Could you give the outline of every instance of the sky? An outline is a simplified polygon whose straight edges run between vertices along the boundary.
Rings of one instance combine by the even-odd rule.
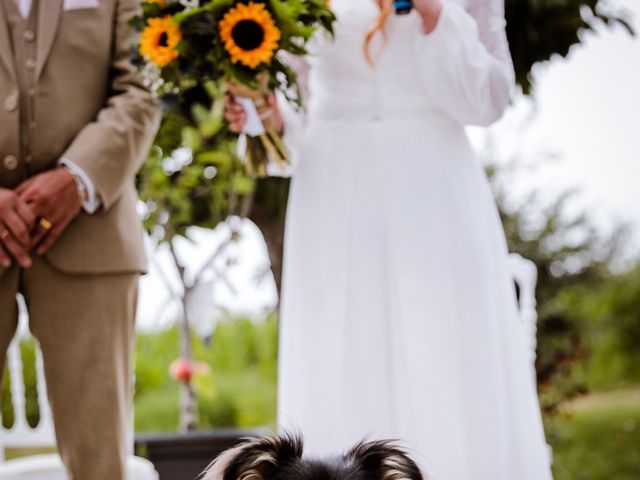
[[[626,250],[629,256],[640,255],[640,125],[640,37],[632,38],[620,27],[607,28],[603,27],[595,34],[585,35],[583,44],[573,47],[566,59],[558,58],[537,67],[534,72],[534,100],[518,97],[502,120],[488,131],[471,129],[470,136],[480,150],[490,138],[498,153],[497,159],[506,162],[513,158],[525,166],[535,165],[512,186],[513,199],[523,197],[533,189],[551,197],[568,189],[578,190],[575,209],[587,209],[601,231],[607,232],[620,222],[626,222],[635,229],[635,235],[629,240]],[[270,277],[261,275],[268,264],[268,256],[259,232],[250,222],[242,222],[242,241],[215,264],[221,271],[231,263],[228,276],[234,287],[229,289],[223,282],[208,283],[199,294],[199,325],[205,333],[213,327],[215,318],[224,318],[225,314],[245,313],[259,317],[275,305],[275,288]],[[169,326],[179,314],[178,303],[169,301],[167,279],[176,291],[179,287],[166,252],[154,254],[150,274],[143,279],[141,286],[139,328],[145,332]],[[230,232],[223,227],[214,233],[193,229],[195,245],[183,242],[178,250],[194,271]],[[640,0],[624,0],[619,2],[635,16],[634,24],[640,34]],[[541,163],[540,158],[552,159]]]
[[[575,188],[579,193],[580,207],[586,209],[602,229],[606,230],[620,222],[626,222],[640,229],[640,38],[633,38],[621,27],[607,28],[603,26],[597,33],[584,35],[584,44],[573,47],[567,59],[557,58],[534,69],[534,101],[520,98],[501,122],[494,127],[490,133],[495,143],[503,144],[505,157],[516,155],[522,164],[540,164],[540,159],[546,157],[554,158],[535,169],[515,187],[524,194],[532,188],[550,194]],[[640,34],[640,0],[626,0],[621,2],[635,17],[634,23]],[[638,232],[628,247],[628,253],[640,252],[640,236]],[[482,135],[475,131],[473,137],[479,145],[482,141]]]

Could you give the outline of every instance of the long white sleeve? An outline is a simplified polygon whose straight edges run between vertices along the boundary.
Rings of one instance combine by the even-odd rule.
[[[438,92],[433,99],[437,106],[450,117],[463,124],[478,125],[489,125],[501,117],[510,100],[514,84],[514,72],[505,31],[504,0],[472,0],[466,9],[452,0],[445,0],[440,18],[434,31],[428,34],[418,34],[416,51],[421,79],[428,91]]]
[[[85,171],[74,162],[67,157],[60,159],[59,164],[68,168],[77,180],[81,182],[86,192],[86,198],[83,202],[82,207],[85,212],[89,214],[94,214],[102,205],[97,193],[93,180],[89,177]]]

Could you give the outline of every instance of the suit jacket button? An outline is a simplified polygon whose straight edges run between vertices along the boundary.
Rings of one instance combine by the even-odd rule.
[[[7,111],[12,112],[16,110],[18,106],[18,95],[16,94],[12,94],[6,98],[4,102],[4,106]]]
[[[3,165],[7,171],[15,171],[17,168],[19,164],[18,158],[16,156],[12,155],[8,155],[4,157],[3,161]]]
[[[36,34],[34,31],[30,30],[25,30],[23,33],[23,37],[24,41],[30,43],[36,40]]]

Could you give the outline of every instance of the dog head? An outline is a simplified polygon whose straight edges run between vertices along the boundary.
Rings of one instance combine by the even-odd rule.
[[[248,439],[240,445],[224,453],[213,462],[205,472],[202,480],[424,480],[420,469],[404,450],[395,443],[387,441],[365,442],[360,443],[344,455],[321,460],[303,458],[303,441],[298,437],[285,434],[280,436]]]
[[[374,441],[372,442],[362,442],[356,446],[343,457],[345,474],[344,479],[357,480],[424,480],[421,470],[404,449],[395,442],[391,441]]]

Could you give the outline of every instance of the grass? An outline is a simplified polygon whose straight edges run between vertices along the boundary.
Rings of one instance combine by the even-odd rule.
[[[8,448],[5,452],[6,459],[9,460],[26,456],[35,455],[54,453],[57,450],[54,448]]]
[[[564,415],[547,422],[547,433],[548,439],[554,450],[554,480],[640,480],[640,388],[604,393],[593,394],[573,402],[566,406]]]
[[[199,397],[199,415],[200,427],[204,429],[210,428],[271,426],[275,423],[276,405],[277,361],[277,321],[272,318],[256,323],[246,319],[229,321],[218,325],[210,345],[197,338],[193,338],[195,359],[209,366],[205,372],[196,377],[194,384]],[[178,334],[174,329],[154,335],[142,335],[137,338],[136,361],[135,427],[137,432],[175,431],[179,424],[179,385],[167,375],[171,362],[178,357]]]

